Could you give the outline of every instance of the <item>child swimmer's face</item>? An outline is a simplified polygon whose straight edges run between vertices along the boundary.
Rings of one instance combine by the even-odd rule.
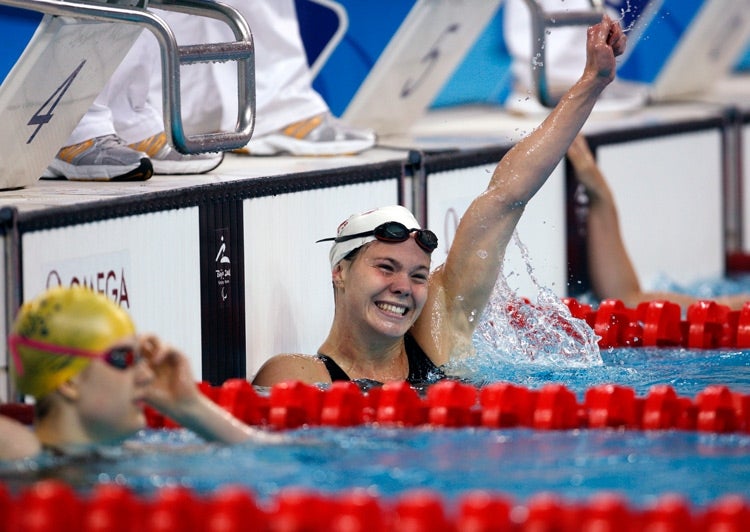
[[[90,443],[115,443],[130,436],[145,426],[146,422],[143,408],[148,388],[154,379],[154,375],[148,364],[140,358],[138,340],[135,336],[129,336],[115,342],[81,372],[70,380],[76,391],[76,406],[84,433]]]

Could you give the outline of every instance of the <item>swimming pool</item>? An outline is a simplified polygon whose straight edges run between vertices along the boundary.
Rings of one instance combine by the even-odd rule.
[[[466,499],[489,496],[495,505],[507,506],[516,523],[526,522],[535,511],[559,520],[561,514],[605,506],[612,515],[628,515],[630,520],[652,514],[655,507],[677,519],[701,522],[708,508],[731,506],[738,515],[749,515],[750,485],[750,351],[736,348],[709,349],[621,347],[587,351],[597,339],[584,330],[582,335],[573,334],[575,357],[559,355],[561,336],[553,334],[537,344],[530,356],[524,338],[514,337],[491,351],[480,346],[478,355],[452,366],[465,380],[438,383],[416,390],[397,382],[365,392],[348,382],[322,389],[298,384],[280,385],[269,390],[254,389],[245,381],[229,381],[219,388],[203,387],[209,396],[247,421],[282,431],[288,439],[282,444],[249,444],[230,447],[207,446],[192,433],[182,430],[145,430],[130,442],[151,452],[112,451],[84,464],[59,461],[17,463],[0,467],[0,477],[13,499],[42,477],[62,479],[81,498],[93,497],[102,487],[125,488],[142,500],[156,500],[174,493],[207,503],[229,486],[236,486],[269,516],[290,498],[303,509],[314,503],[338,510],[341,498],[363,496],[385,516],[405,504],[428,505],[456,520]],[[543,310],[551,331],[560,331],[561,323]],[[507,338],[507,333],[496,320],[491,325],[498,337]],[[152,416],[153,427],[165,422]]]

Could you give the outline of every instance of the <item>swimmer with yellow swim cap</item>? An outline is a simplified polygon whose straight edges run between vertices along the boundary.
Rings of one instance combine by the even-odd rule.
[[[133,322],[127,313],[104,296],[82,287],[59,288],[49,290],[20,308],[8,340],[11,357],[12,374],[20,392],[35,397],[35,440],[28,442],[26,427],[5,427],[7,419],[0,420],[0,424],[6,432],[0,440],[0,459],[34,455],[43,447],[65,455],[89,452],[93,446],[120,442],[145,426],[144,405],[148,404],[208,440],[226,443],[237,443],[253,438],[268,438],[263,432],[245,425],[199,392],[185,356],[173,348],[163,344],[153,335],[137,336]],[[3,442],[13,440],[6,431],[14,431],[27,442],[20,454],[18,445],[12,450],[3,447]]]

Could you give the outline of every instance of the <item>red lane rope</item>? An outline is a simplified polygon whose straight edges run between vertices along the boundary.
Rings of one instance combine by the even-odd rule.
[[[101,484],[94,487],[90,495],[80,496],[69,486],[58,480],[44,480],[36,483],[14,496],[0,483],[0,530],[11,532],[37,532],[53,530],[64,532],[165,532],[302,531],[306,532],[329,531],[442,532],[477,531],[617,531],[666,530],[699,532],[704,531],[750,531],[750,506],[747,500],[735,495],[724,496],[702,508],[693,508],[687,500],[676,494],[665,494],[646,507],[636,508],[618,494],[603,492],[582,501],[572,501],[550,493],[538,493],[522,503],[505,494],[478,490],[467,492],[452,502],[433,491],[416,489],[387,500],[364,490],[352,490],[339,494],[323,494],[305,489],[290,488],[283,490],[267,503],[260,502],[248,488],[233,485],[221,487],[209,494],[202,495],[184,487],[164,487],[152,496],[139,496],[126,487],[114,484]]]
[[[142,497],[121,486],[106,484],[95,486],[90,496],[80,498],[71,487],[57,480],[36,482],[15,496],[0,482],[0,532],[65,531],[237,531],[249,529],[263,531],[465,531],[598,530],[621,531],[641,530],[750,531],[750,502],[737,495],[724,496],[703,509],[695,509],[680,495],[665,494],[647,508],[634,508],[620,495],[603,492],[585,501],[570,501],[549,493],[539,493],[522,504],[503,494],[474,490],[449,504],[439,493],[415,489],[389,501],[359,489],[332,496],[288,487],[271,501],[262,505],[246,487],[222,486],[210,495],[199,495],[186,488],[162,488],[152,497]],[[430,386],[423,397],[406,382],[391,382],[365,393],[353,382],[334,382],[327,390],[295,381],[274,385],[268,394],[260,394],[246,379],[231,379],[219,386],[197,383],[203,393],[246,423],[278,430],[314,425],[339,427],[372,424],[407,426],[511,428],[528,427],[540,430],[563,430],[577,428],[679,429],[721,433],[750,432],[750,395],[737,393],[724,386],[709,386],[692,398],[678,396],[670,385],[656,385],[642,398],[631,388],[611,383],[587,389],[582,402],[563,384],[549,384],[537,390],[499,381],[480,388],[448,379]],[[630,310],[616,300],[604,301],[596,311],[573,300],[565,300],[574,316],[585,319],[602,338],[599,346],[680,346],[692,348],[750,347],[750,304],[737,313],[712,302],[700,302],[690,307],[684,321],[677,306],[667,302],[651,302]],[[147,407],[147,419],[151,428],[167,428],[179,426]],[[24,420],[29,416],[28,405],[3,405],[3,412]]]
[[[323,389],[297,381],[284,382],[273,386],[268,394],[260,394],[246,379],[231,379],[216,388],[203,382],[198,385],[203,393],[235,416],[248,424],[282,430],[308,426],[327,426],[338,427],[371,424],[411,427],[425,425],[436,427],[474,427],[497,428],[526,427],[541,430],[620,428],[646,430],[674,429],[717,433],[750,432],[750,395],[734,392],[724,385],[713,385],[705,388],[693,398],[679,396],[670,385],[656,385],[644,396],[638,397],[632,388],[614,384],[605,384],[592,387],[585,392],[583,401],[579,402],[574,392],[562,384],[548,384],[537,390],[505,382],[496,382],[480,388],[454,380],[444,380],[431,385],[423,397],[405,381],[391,382],[364,392],[353,382],[338,381]],[[154,410],[146,408],[148,424],[153,428],[173,428],[177,425]]]
[[[710,300],[699,301],[688,306],[684,320],[680,305],[667,301],[654,301],[641,303],[635,309],[626,307],[622,301],[614,299],[603,300],[596,309],[589,305],[583,304],[572,298],[566,298],[562,301],[567,305],[573,316],[585,320],[601,338],[598,343],[601,348],[618,347],[681,347],[697,349],[736,348],[750,348],[750,302],[745,303],[741,310],[736,311]]]

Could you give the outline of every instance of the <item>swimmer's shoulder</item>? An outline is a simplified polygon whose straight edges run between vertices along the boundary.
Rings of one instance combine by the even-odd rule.
[[[0,460],[15,460],[25,458],[30,458],[39,455],[42,450],[41,444],[34,432],[28,427],[13,419],[0,414]]]
[[[273,356],[263,364],[253,379],[253,385],[260,386],[272,386],[280,382],[289,381],[301,381],[309,384],[330,383],[331,379],[325,365],[318,357],[309,355],[286,353]]]

